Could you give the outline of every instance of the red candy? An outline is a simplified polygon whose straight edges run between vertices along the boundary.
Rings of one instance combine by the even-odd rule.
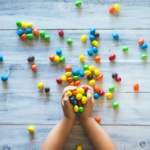
[[[111,61],[115,60],[116,56],[117,55],[113,54],[109,56],[109,60]]]
[[[78,105],[79,107],[83,106],[81,101],[78,101]]]
[[[59,78],[57,78],[56,81],[59,85],[60,84],[62,83],[62,80]]]
[[[64,34],[63,30],[59,30],[58,33],[61,38],[62,36],[63,38]]]
[[[121,80],[121,77],[117,77],[115,80],[118,82],[122,81]]]
[[[83,87],[86,92],[88,91],[88,87],[86,86]]]
[[[99,93],[100,96],[104,96],[105,93],[102,89]]]

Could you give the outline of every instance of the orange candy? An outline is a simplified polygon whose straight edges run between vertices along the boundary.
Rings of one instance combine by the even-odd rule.
[[[138,42],[139,45],[142,45],[144,43],[144,39],[140,39]]]
[[[75,81],[75,86],[79,86],[80,84],[80,80],[76,80],[78,81]]]
[[[77,95],[79,93],[75,90],[73,91],[72,92],[73,95]]]
[[[72,82],[73,80],[73,78],[72,77],[68,77],[67,80],[68,82]]]
[[[115,10],[114,6],[112,6],[109,8],[109,12],[112,14],[113,14]]]
[[[98,93],[98,91],[99,93],[101,89],[99,88],[101,87],[96,86],[92,87],[94,88],[94,91]]]
[[[101,122],[101,118],[100,117],[96,117],[94,118],[96,122],[100,123]]]
[[[96,79],[97,80],[101,80],[103,78],[103,74],[101,74],[97,76]]]
[[[37,66],[36,65],[32,65],[32,67],[31,67],[33,71],[36,71],[37,70]]]
[[[135,83],[133,87],[134,91],[138,91],[139,89],[139,84],[137,82],[136,85]]]
[[[95,62],[100,62],[100,56],[95,56],[94,58]]]
[[[69,85],[70,86],[74,86],[76,84],[72,81]]]
[[[66,72],[67,71],[71,71],[72,70],[72,66],[69,66],[69,65],[65,67]]]
[[[38,29],[33,29],[33,33],[35,36],[39,36],[39,32]]]
[[[22,34],[21,38],[22,40],[26,40],[26,34]]]
[[[49,58],[51,61],[54,61],[55,57],[54,55],[50,55]]]

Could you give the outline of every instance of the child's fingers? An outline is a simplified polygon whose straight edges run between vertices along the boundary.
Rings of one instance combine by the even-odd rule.
[[[88,88],[92,93],[93,95],[94,91],[93,93],[93,88],[87,85],[83,85],[79,87],[83,87],[87,86]]]
[[[89,89],[87,92],[87,101],[91,101],[94,102],[93,95],[91,91]]]
[[[75,90],[77,87],[75,86],[66,86],[68,87],[64,88],[63,93],[62,91],[63,94],[70,90],[71,91]]]

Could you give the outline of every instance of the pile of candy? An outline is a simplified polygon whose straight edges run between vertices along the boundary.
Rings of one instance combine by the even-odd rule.
[[[31,23],[27,23],[19,21],[17,21],[16,24],[19,28],[17,31],[17,33],[20,37],[23,41],[24,40],[29,39],[29,40],[33,39],[34,36],[37,37],[39,36],[39,32],[38,29],[33,29],[32,26],[33,28],[33,24]],[[41,30],[40,32],[40,36],[44,38],[45,41],[49,41],[50,39],[50,35],[46,35],[45,31]]]
[[[77,114],[79,114],[83,112],[84,112],[84,107],[83,107],[85,103],[86,105],[87,100],[86,93],[88,91],[88,87],[86,86],[78,88],[76,90],[72,91],[67,91],[67,95],[68,93],[70,103],[73,105],[74,112]]]
[[[49,58],[51,61],[54,61],[58,63],[59,62],[64,62],[65,60],[65,56],[62,55],[62,51],[63,50],[60,49],[56,50],[56,56],[54,55],[50,55]]]
[[[115,11],[118,12],[120,11],[120,5],[119,4],[115,4],[115,5],[110,7],[109,10],[109,11],[112,15]]]

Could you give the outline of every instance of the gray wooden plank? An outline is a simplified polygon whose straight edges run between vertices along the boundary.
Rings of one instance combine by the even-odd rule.
[[[1,126],[0,129],[0,150],[4,150],[8,149],[15,150],[25,150],[34,149],[39,150],[45,138],[53,126],[35,126],[35,133],[33,134],[29,134],[27,130],[27,125],[19,126],[15,125],[17,126]],[[150,127],[148,126],[145,127],[141,126],[102,126],[111,137],[115,143],[118,149],[119,150],[129,150],[133,149],[140,150],[149,150],[150,144],[150,137],[149,133]],[[93,150],[93,147],[91,143],[80,125],[75,125],[72,130],[70,134],[64,147],[64,150],[68,150],[75,149],[75,148],[78,144],[82,144],[83,150]]]
[[[48,96],[46,97],[45,93],[40,93],[36,92],[31,93],[17,92],[19,93],[0,94],[0,124],[54,124],[58,122],[61,118],[63,114],[60,102],[61,93],[51,93],[49,97]],[[102,97],[95,101],[94,107],[93,110],[93,117],[100,116],[102,119],[101,123],[104,124],[110,124],[117,125],[115,124],[125,125],[123,124],[130,125],[150,125],[150,120],[149,107],[150,103],[149,101],[150,97],[150,93],[115,93],[114,97],[110,100],[108,100],[104,97],[105,98]],[[118,109],[114,109],[112,106],[113,101],[118,101],[120,105]],[[79,124],[78,120],[76,120],[75,124]]]
[[[16,28],[15,25],[15,21],[20,19],[20,20],[29,22],[33,22],[36,28],[48,28],[52,29],[61,28],[69,29],[76,28],[80,29],[83,28],[89,28],[93,27],[100,28],[113,28],[111,29],[118,28],[149,28],[150,20],[149,14],[150,12],[150,2],[147,0],[139,1],[141,0],[118,0],[117,3],[119,3],[121,7],[121,10],[119,14],[111,15],[109,14],[108,10],[110,6],[115,4],[117,2],[113,0],[105,0],[101,1],[93,0],[95,1],[86,0],[82,0],[83,4],[81,8],[76,8],[74,4],[74,0],[60,0],[56,2],[55,0],[47,1],[49,0],[32,0],[34,1],[26,0],[4,0],[6,1],[0,0],[0,20],[3,20],[0,25],[0,29],[12,29]]]
[[[17,30],[7,31],[5,30],[0,32],[0,37],[1,35],[2,39],[0,42],[1,47],[0,49],[0,53],[4,56],[4,60],[7,61],[11,62],[11,61],[15,62],[19,61],[19,63],[28,61],[27,60],[28,56],[32,55],[35,56],[36,61],[44,62],[49,63],[49,58],[48,60],[49,55],[54,54],[57,49],[62,49],[67,61],[79,61],[79,55],[84,54],[86,59],[85,60],[86,62],[91,61],[93,61],[93,57],[88,56],[87,51],[88,49],[92,48],[91,42],[88,39],[86,43],[81,43],[80,39],[83,34],[85,34],[89,37],[89,30],[65,30],[65,37],[61,39],[58,35],[57,30],[46,30],[47,34],[51,34],[51,38],[50,42],[46,42],[41,38],[36,38],[32,40],[21,41],[19,37],[16,32],[17,32]],[[116,55],[116,61],[138,61],[136,60],[143,62],[140,57],[142,53],[146,53],[149,57],[150,55],[149,47],[147,50],[143,50],[139,47],[138,42],[139,39],[144,38],[146,43],[149,45],[150,42],[149,35],[150,37],[149,30],[115,30],[98,30],[99,34],[100,32],[100,36],[99,43],[100,43],[98,55],[99,54],[101,58],[101,61],[109,61],[108,59],[109,55],[115,53]],[[120,40],[117,41],[113,40],[112,35],[113,32],[117,32],[120,36]],[[73,43],[72,46],[68,46],[66,42],[66,40],[69,38],[73,39]],[[130,48],[129,49],[128,53],[126,53],[122,52],[122,47],[126,45]],[[9,45],[8,43],[9,40]]]

